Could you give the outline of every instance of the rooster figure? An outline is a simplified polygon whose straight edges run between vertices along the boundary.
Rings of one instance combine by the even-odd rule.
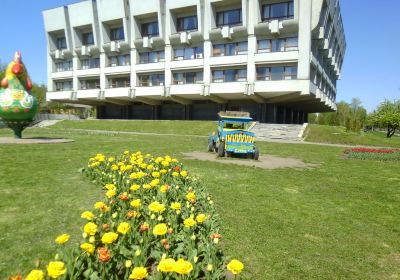
[[[22,138],[22,132],[32,121],[38,110],[38,103],[36,98],[29,93],[32,88],[32,83],[28,75],[28,73],[22,61],[21,54],[20,52],[16,52],[13,60],[6,69],[5,76],[1,81],[0,92],[0,117],[8,127],[12,129],[16,138]]]

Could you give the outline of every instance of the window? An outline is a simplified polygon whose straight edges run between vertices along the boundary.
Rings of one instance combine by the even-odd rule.
[[[173,73],[173,82],[178,85],[181,84],[192,84],[200,82],[203,82],[203,72],[185,72],[183,73]]]
[[[238,55],[247,54],[248,49],[248,45],[247,41],[243,42],[234,43],[226,44],[217,44],[213,46],[213,56],[223,56]]]
[[[163,74],[159,74],[140,75],[139,78],[139,86],[143,87],[152,86],[163,86],[164,84],[165,78],[164,74]]]
[[[165,61],[165,52],[163,51],[154,51],[152,52],[148,52],[140,53],[139,56],[139,62],[142,64],[152,63],[161,62]]]
[[[96,68],[100,68],[100,58],[88,58],[90,59],[85,59],[81,60],[81,68],[82,70]]]
[[[199,47],[193,47],[179,48],[174,50],[174,60],[182,60],[199,59],[203,58],[203,47],[201,46]]]
[[[125,39],[124,31],[123,27],[118,27],[116,28],[111,28],[110,31],[110,40],[113,41],[121,41]]]
[[[273,67],[257,67],[257,80],[267,81],[274,80],[288,80],[297,79],[297,67],[295,66],[275,66]]]
[[[60,37],[56,39],[57,48],[58,50],[67,49],[67,47],[66,38],[64,37]]]
[[[82,45],[86,46],[90,45],[94,45],[94,40],[93,33],[91,32],[86,33],[82,34]]]
[[[297,79],[297,67],[295,66],[286,66],[284,70],[284,79],[287,80]]]
[[[271,44],[271,40],[259,40],[258,43],[258,52],[261,53],[271,52],[272,51]]]
[[[98,80],[82,80],[81,83],[81,88],[82,90],[93,89],[100,89],[100,80],[96,79]]]
[[[259,40],[258,43],[258,52],[261,53],[270,52],[274,52],[293,51],[298,50],[298,38],[296,37],[291,37],[287,38],[269,39]]]
[[[273,19],[279,19],[292,18],[294,15],[294,5],[293,0],[289,2],[277,3],[273,4],[263,5],[262,10],[262,17],[263,21],[267,21]]]
[[[247,69],[226,69],[224,70],[216,70],[212,71],[213,81],[214,83],[229,82],[243,82],[247,81]]]
[[[242,13],[241,9],[234,9],[236,10],[231,10],[219,12],[217,12],[217,25],[218,27],[225,26],[231,26],[238,25],[242,24]]]
[[[68,60],[68,61],[57,62],[56,65],[56,72],[72,71],[73,69],[73,65],[72,60]]]
[[[72,90],[73,86],[72,85],[72,81],[62,81],[54,83],[56,84],[56,91],[67,91]]]
[[[203,47],[201,46],[199,47],[191,47],[175,49],[174,52],[174,60],[194,59],[203,58]]]
[[[129,54],[127,55],[123,55],[113,56],[109,57],[110,62],[109,66],[113,67],[120,66],[129,66],[130,64],[130,56]]]
[[[298,50],[298,37],[289,37],[291,38],[286,38],[285,45],[285,51],[293,51]]]
[[[195,14],[194,16],[190,16],[186,17],[177,18],[177,30],[178,32],[183,31],[191,31],[198,30],[198,24],[197,17]]]
[[[159,36],[159,32],[158,23],[157,21],[153,22],[141,24],[143,25],[141,27],[142,37],[154,37]]]
[[[108,81],[109,88],[123,88],[130,87],[130,77],[116,77],[114,78],[109,78]]]

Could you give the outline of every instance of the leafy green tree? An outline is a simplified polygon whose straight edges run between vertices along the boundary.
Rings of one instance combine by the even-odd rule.
[[[315,113],[309,113],[308,116],[308,123],[314,124],[318,123],[317,122],[318,115]]]
[[[6,67],[5,63],[4,65],[0,59],[0,81],[2,80],[5,74]]]
[[[319,114],[316,123],[323,125],[338,126],[344,126],[349,131],[359,132],[364,125],[366,121],[367,113],[366,109],[362,107],[360,99],[354,98],[349,103],[342,101],[337,103],[337,111],[335,112],[323,113]]]
[[[388,100],[386,100],[380,104],[374,112],[369,115],[369,122],[372,124],[377,126],[381,128],[385,128],[387,131],[387,138],[391,137],[395,134],[396,130],[400,128],[400,100],[396,100],[392,102]]]

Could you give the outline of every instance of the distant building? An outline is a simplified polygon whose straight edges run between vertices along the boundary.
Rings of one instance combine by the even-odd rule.
[[[98,107],[98,118],[135,119],[187,119],[200,120],[215,119],[219,110],[236,110],[249,111],[255,120],[273,123],[302,123],[307,121],[307,113],[332,111],[336,109],[336,82],[340,76],[346,45],[340,9],[339,0],[143,0],[87,0],[43,12],[48,48],[48,89],[47,100],[52,101],[93,105]]]

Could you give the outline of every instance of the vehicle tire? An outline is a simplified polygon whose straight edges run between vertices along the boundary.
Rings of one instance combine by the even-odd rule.
[[[210,139],[208,142],[208,150],[209,152],[213,152],[214,150],[214,144],[212,140]]]
[[[220,142],[218,148],[218,157],[224,157],[225,155],[225,144],[224,142]]]
[[[254,160],[258,160],[259,159],[259,155],[260,155],[258,147],[255,147],[255,151],[253,157]]]

